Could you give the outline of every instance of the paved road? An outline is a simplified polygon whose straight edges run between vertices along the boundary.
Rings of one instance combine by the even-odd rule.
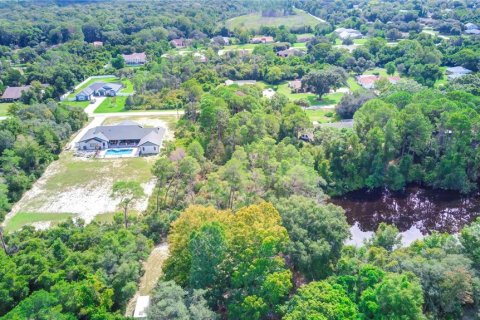
[[[310,16],[314,18],[318,21],[321,22],[326,23],[326,21],[309,13],[307,12]]]
[[[93,116],[94,114],[95,109],[107,98],[105,97],[98,97],[94,99],[96,100],[93,104],[89,104],[84,110],[86,114],[87,113],[88,116]]]
[[[183,115],[185,111],[181,110],[175,111],[176,110],[171,110],[163,111],[160,110],[156,111],[132,111],[128,112],[106,113],[95,113],[89,114],[90,117],[99,118],[118,117],[139,116],[160,116]]]

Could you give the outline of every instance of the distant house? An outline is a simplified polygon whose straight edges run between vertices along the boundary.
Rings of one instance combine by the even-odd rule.
[[[215,43],[219,45],[229,45],[230,43],[230,39],[229,37],[215,36],[217,37],[213,37],[211,40],[212,43]]]
[[[147,59],[145,52],[140,52],[142,53],[125,54],[121,54],[124,59],[126,64],[129,65],[142,65],[146,63]]]
[[[275,97],[276,92],[271,88],[269,88],[262,91],[263,98],[264,97],[270,99],[272,99],[274,95]]]
[[[91,44],[96,48],[98,48],[103,46],[103,42],[101,41],[95,41]]]
[[[358,84],[367,89],[373,89],[375,85],[376,82],[381,79],[381,77],[377,75],[361,75],[356,77]],[[394,76],[386,77],[386,79],[392,84],[396,84],[400,79],[400,77]]]
[[[300,35],[302,36],[297,36],[297,42],[299,42],[303,43],[311,41],[313,38],[313,36],[307,35]]]
[[[249,41],[254,44],[258,44],[262,43],[265,44],[269,43],[273,43],[274,41],[273,37],[269,36],[256,36],[258,37],[254,37]]]
[[[22,94],[24,91],[28,91],[31,87],[31,85],[27,85],[23,86],[13,87],[7,86],[2,96],[0,97],[0,101],[5,102],[12,102],[20,99]],[[42,86],[46,87],[49,85],[47,84],[42,84]]]
[[[78,101],[86,101],[90,100],[95,96],[99,97],[102,96],[109,96],[111,97],[116,96],[118,92],[124,86],[120,83],[108,83],[98,82],[91,85],[80,92],[74,97]]]
[[[161,147],[166,130],[160,127],[156,128],[145,128],[133,121],[125,121],[117,125],[105,126],[99,126],[88,130],[82,138],[78,142],[76,147],[80,150],[92,151],[101,150],[105,150],[111,148],[138,148],[138,154],[158,154]]]
[[[292,93],[304,93],[308,92],[308,89],[304,87],[302,87],[302,80],[298,79],[291,81],[288,82],[288,86],[291,90]]]
[[[363,35],[358,30],[345,28],[337,28],[335,31],[335,32],[339,38],[343,40],[348,38],[353,39],[358,39],[363,37]]]
[[[226,86],[234,85],[235,84],[240,86],[247,85],[254,85],[256,84],[256,80],[235,80],[237,81],[231,80],[226,80],[225,83]]]
[[[193,55],[195,61],[203,63],[206,63],[208,61],[207,57],[203,54],[198,52],[195,52]]]
[[[135,308],[133,316],[133,318],[140,319],[146,319],[147,317],[147,310],[150,304],[150,297],[148,296],[139,296],[137,299]]]
[[[472,73],[472,71],[461,66],[457,66],[455,67],[450,67],[446,69],[446,72],[448,80],[450,80],[458,78],[466,75]]]
[[[295,48],[288,48],[290,49],[282,50],[277,52],[277,56],[284,57],[284,58],[294,56],[301,56],[305,55],[305,52],[299,49]]]
[[[172,39],[170,42],[171,45],[176,48],[184,48],[190,45],[191,41],[190,39],[186,39],[181,38],[177,39]]]
[[[476,35],[480,35],[480,30],[478,29],[468,29],[470,30],[466,30],[465,33],[467,34]]]
[[[465,29],[468,30],[477,30],[479,29],[478,25],[477,25],[473,23],[466,23],[465,25]]]

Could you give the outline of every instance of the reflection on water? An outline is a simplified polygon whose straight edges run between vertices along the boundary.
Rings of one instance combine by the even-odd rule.
[[[407,245],[413,241],[435,230],[441,232],[456,233],[464,226],[480,215],[480,195],[476,194],[466,197],[454,192],[427,189],[411,186],[403,193],[393,193],[387,190],[373,191],[356,191],[338,198],[332,198],[331,202],[345,208],[347,220],[351,226],[352,237],[351,244],[361,244],[364,238],[370,237],[372,231],[375,231],[381,222],[395,225],[402,233],[404,245]]]

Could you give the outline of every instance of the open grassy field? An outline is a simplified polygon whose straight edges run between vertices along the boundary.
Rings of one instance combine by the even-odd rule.
[[[14,103],[0,103],[0,116],[7,116],[9,107]]]
[[[9,221],[5,229],[6,232],[9,232],[17,230],[26,225],[36,225],[39,227],[47,223],[50,225],[55,224],[59,222],[67,220],[67,219],[75,216],[74,214],[66,213],[39,213],[19,212]]]
[[[288,83],[285,82],[273,88],[279,93],[283,94],[293,101],[298,100],[304,100],[308,101],[309,105],[313,106],[317,106],[334,105],[338,103],[344,94],[340,92],[327,94],[323,96],[321,101],[318,100],[318,95],[311,93],[292,93],[290,88],[288,87]]]
[[[254,13],[240,16],[230,19],[226,21],[226,27],[231,30],[236,28],[240,28],[252,30],[258,30],[262,26],[268,26],[272,27],[275,26],[277,27],[283,25],[288,28],[297,27],[309,26],[313,27],[321,22],[311,16],[307,13],[299,9],[295,9],[295,15],[286,16],[278,17],[264,17],[259,13]]]
[[[357,91],[362,89],[363,88],[359,85],[354,77],[355,76],[350,76],[347,80],[348,87],[349,87],[351,91]]]
[[[125,105],[127,97],[125,96],[118,96],[114,97],[108,97],[95,109],[94,113],[104,113],[121,112],[125,111]]]
[[[310,110],[306,110],[306,112],[309,117],[311,121],[315,121],[319,123],[327,123],[332,122],[339,121],[339,117],[336,115],[335,110],[334,108],[321,108],[323,109]]]

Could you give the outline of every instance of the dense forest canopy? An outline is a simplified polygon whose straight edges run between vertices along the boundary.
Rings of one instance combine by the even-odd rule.
[[[75,101],[76,86],[90,76],[111,75],[114,80],[131,85],[119,112],[145,110],[169,110],[180,115],[175,125],[175,139],[164,142],[160,155],[152,160],[152,191],[146,211],[128,215],[129,202],[144,192],[138,183],[116,180],[111,197],[123,193],[132,197],[121,202],[123,213],[104,213],[113,217],[107,221],[71,219],[40,231],[29,225],[12,233],[0,228],[0,316],[4,319],[129,319],[128,304],[136,299],[147,256],[159,243],[168,243],[170,253],[162,268],[163,274],[150,293],[149,319],[476,319],[480,313],[480,220],[469,223],[456,235],[433,233],[404,247],[397,227],[381,223],[372,236],[359,246],[345,245],[351,234],[343,209],[329,202],[329,198],[357,190],[387,189],[401,193],[411,184],[469,194],[479,191],[480,155],[480,38],[464,31],[480,21],[479,3],[473,0],[343,1],[292,0],[278,1],[217,0],[157,1],[52,0],[0,2],[0,93],[11,87],[30,85],[8,109],[0,123],[0,221],[61,153],[73,134],[86,125],[88,103]],[[287,24],[228,27],[233,18],[297,19],[303,13],[315,22],[294,27]],[[146,53],[146,62],[132,67],[124,58],[131,53]],[[467,70],[467,75],[448,78],[447,68]],[[330,114],[317,121],[310,116],[327,106]],[[360,85],[360,75],[375,80],[371,86]],[[340,29],[358,38],[342,37]]]

